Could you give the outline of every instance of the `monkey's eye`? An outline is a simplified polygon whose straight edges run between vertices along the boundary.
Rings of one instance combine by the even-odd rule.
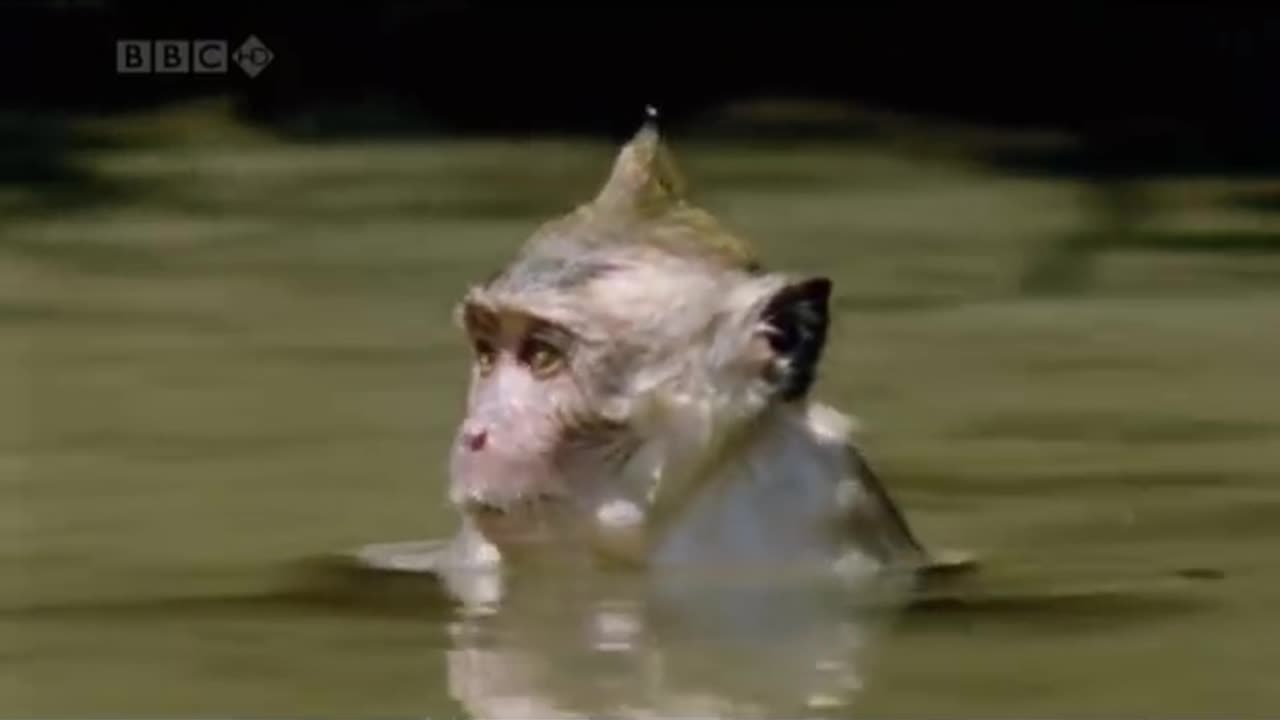
[[[492,343],[485,339],[481,338],[474,341],[474,349],[478,368],[482,374],[488,374],[492,369],[496,363],[496,351]]]
[[[527,339],[521,349],[521,361],[525,363],[535,375],[543,377],[551,375],[561,367],[564,360],[564,356],[560,349],[551,343],[535,338]]]

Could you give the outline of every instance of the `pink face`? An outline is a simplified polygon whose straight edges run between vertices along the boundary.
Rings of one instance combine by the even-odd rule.
[[[587,529],[603,503],[619,497],[642,502],[656,468],[696,467],[705,452],[714,450],[719,432],[761,412],[769,403],[796,400],[807,392],[824,339],[829,282],[822,278],[783,285],[775,278],[744,278],[743,292],[734,294],[715,284],[689,281],[674,290],[657,273],[614,276],[608,292],[578,292],[589,299],[585,307],[563,312],[578,333],[529,311],[538,303],[504,306],[501,293],[478,292],[464,300],[460,319],[475,355],[465,416],[458,429],[451,453],[450,499],[476,521],[492,541],[536,528]],[[669,390],[674,392],[672,403],[659,402],[655,413],[651,401]],[[642,451],[650,446],[663,455],[659,460]],[[593,334],[594,328],[608,328],[609,334]]]
[[[567,366],[570,336],[562,330],[520,313],[497,313],[473,304],[464,309],[464,324],[475,355],[466,415],[455,438],[451,461],[452,499],[465,506],[509,510],[549,496],[564,497],[568,491],[560,465],[565,443],[565,430],[581,397]]]

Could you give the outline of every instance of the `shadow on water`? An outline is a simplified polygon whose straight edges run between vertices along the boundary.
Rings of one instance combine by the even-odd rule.
[[[1066,233],[1030,257],[1020,279],[1021,290],[1028,295],[1072,294],[1089,289],[1104,254],[1120,251],[1238,255],[1268,255],[1280,252],[1280,234],[1266,228],[1183,231],[1153,230],[1147,225],[1163,211],[1150,190],[1151,183],[1163,180],[1215,179],[1271,181],[1280,165],[1280,143],[1270,128],[1197,131],[1164,127],[1157,122],[1083,132],[1068,143],[987,148],[979,153],[984,164],[999,172],[1033,177],[1077,180],[1084,184],[1092,222],[1081,228]],[[1234,191],[1225,203],[1246,211],[1265,213],[1280,210],[1280,196],[1273,187]]]
[[[1095,220],[1093,224],[1067,234],[1032,256],[1020,279],[1023,292],[1031,294],[1074,292],[1088,289],[1102,256],[1112,252],[1155,252],[1203,255],[1231,255],[1262,256],[1280,253],[1280,233],[1266,228],[1197,230],[1191,231],[1149,229],[1145,224],[1160,216],[1140,178],[1111,177],[1093,179],[1088,187]],[[1253,193],[1237,199],[1238,205],[1257,212],[1274,211],[1264,203],[1276,203],[1274,198],[1264,194]]]
[[[1238,191],[1230,195],[1230,201],[1238,207],[1248,210],[1270,213],[1280,213],[1280,187],[1272,186],[1265,189],[1251,189]]]
[[[120,189],[94,172],[83,161],[81,153],[108,145],[105,139],[82,132],[71,118],[50,115],[12,112],[0,112],[0,191],[18,191],[22,194],[17,206],[28,211],[46,212],[107,205],[118,201],[123,197]]]
[[[1189,567],[1177,569],[1165,576],[1141,580],[1099,581],[1086,578],[1070,579],[1058,586],[1017,590],[983,586],[978,581],[964,588],[953,586],[927,590],[913,598],[907,609],[904,623],[907,629],[917,631],[932,629],[953,632],[973,624],[1042,634],[1106,629],[1168,620],[1213,609],[1214,603],[1201,594],[1190,592],[1196,583],[1223,580],[1226,574],[1217,568]]]

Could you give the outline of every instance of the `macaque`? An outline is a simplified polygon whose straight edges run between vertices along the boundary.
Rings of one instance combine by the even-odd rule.
[[[476,718],[846,716],[866,674],[864,654],[923,576],[966,567],[969,561],[927,553],[853,441],[851,419],[812,397],[827,340],[832,280],[767,270],[744,241],[689,201],[669,152],[651,119],[618,153],[610,175],[594,199],[538,228],[504,269],[466,291],[454,314],[473,356],[465,411],[451,449],[448,498],[461,515],[461,529],[451,539],[363,546],[356,560],[363,568],[432,575],[461,606],[445,652],[449,694]],[[595,566],[622,572],[582,572]]]
[[[793,276],[765,268],[744,241],[707,212],[690,203],[670,152],[651,118],[617,155],[611,173],[594,199],[538,228],[504,269],[466,291],[454,314],[474,357],[466,408],[451,453],[448,498],[461,513],[462,530],[435,561],[458,567],[504,567],[528,558],[629,565],[655,571],[683,569],[868,571],[927,567],[931,560],[851,439],[851,419],[812,397],[827,340],[832,282],[827,276]]]

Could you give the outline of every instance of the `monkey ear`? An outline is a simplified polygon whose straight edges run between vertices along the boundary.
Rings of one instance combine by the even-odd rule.
[[[826,342],[829,323],[829,300],[833,282],[825,277],[815,277],[788,284],[769,298],[761,314],[762,332],[774,357],[766,372],[766,377],[775,384],[779,398],[786,401],[802,398],[807,394],[816,379],[817,371]]]

